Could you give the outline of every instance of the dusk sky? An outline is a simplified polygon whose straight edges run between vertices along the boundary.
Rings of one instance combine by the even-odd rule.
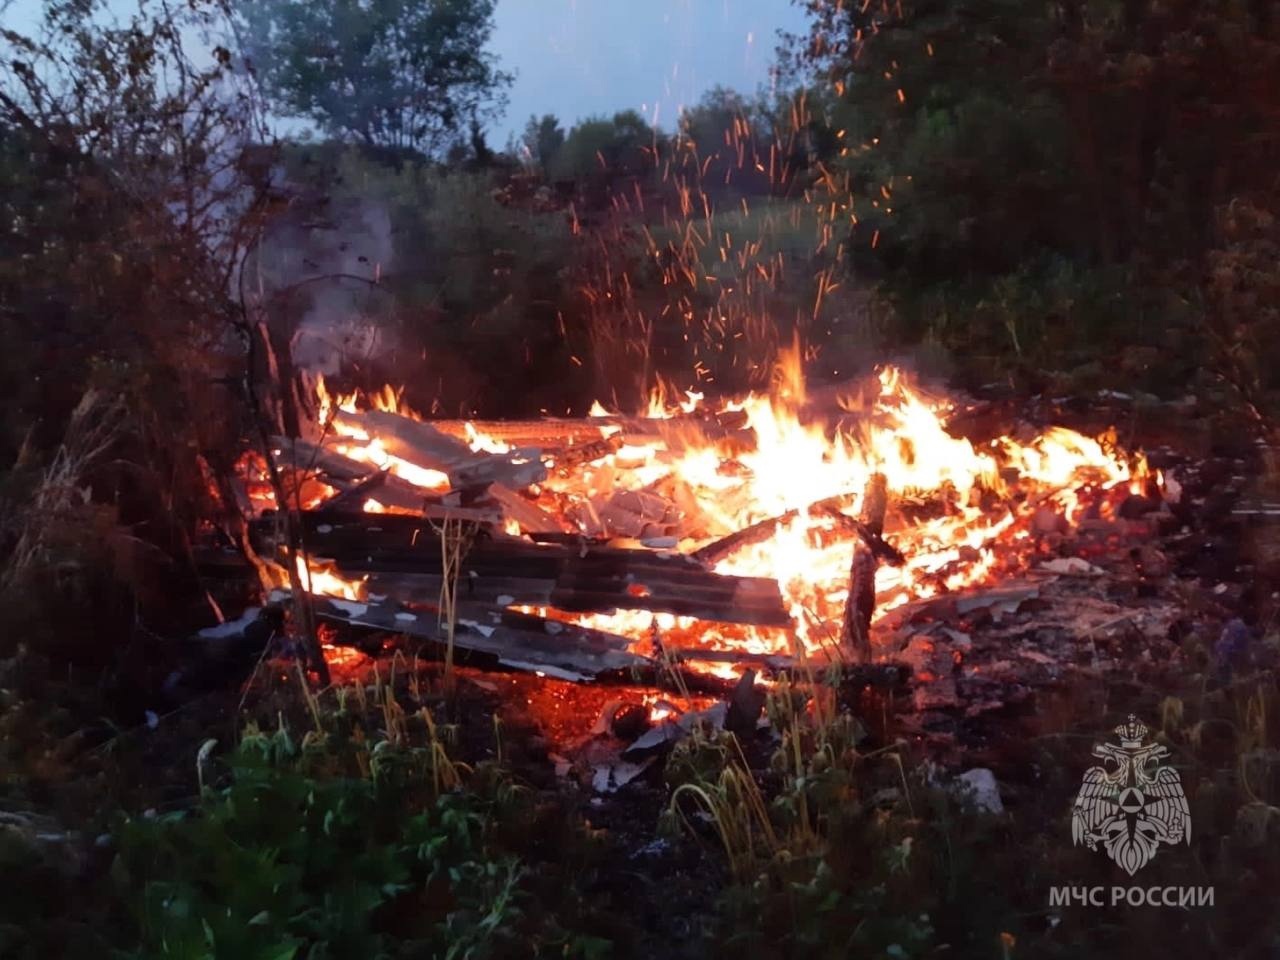
[[[505,118],[492,133],[493,145],[503,147],[510,132],[521,130],[530,114],[555,113],[567,127],[583,117],[631,108],[643,111],[648,119],[670,129],[681,106],[694,103],[708,89],[720,83],[749,94],[769,82],[778,29],[799,30],[804,24],[803,12],[789,0],[498,0],[495,32],[490,46],[506,70],[516,73]],[[6,26],[30,30],[41,7],[40,0],[15,0],[0,17]],[[111,8],[125,13],[134,6],[129,0],[112,0]]]
[[[583,117],[628,108],[643,109],[648,119],[670,128],[681,106],[694,103],[708,88],[720,84],[749,93],[768,83],[779,28],[797,31],[805,25],[802,11],[789,0],[499,0],[492,48],[507,69],[517,72],[503,129],[494,141],[503,144],[508,130],[519,129],[532,113],[554,112],[567,125]]]

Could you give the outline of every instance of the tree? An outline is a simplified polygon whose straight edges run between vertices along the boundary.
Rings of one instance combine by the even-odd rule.
[[[616,112],[612,118],[594,117],[582,121],[573,127],[557,155],[553,167],[558,178],[604,182],[622,176],[635,175],[651,168],[654,160],[652,148],[656,134],[639,113],[633,110]]]
[[[192,53],[188,37],[226,28],[219,3],[197,1],[171,10],[145,5],[117,21],[105,3],[49,3],[32,33],[0,29],[0,218],[16,227],[0,237],[0,336],[8,346],[0,360],[0,468],[9,501],[0,528],[0,619],[14,615],[55,626],[41,652],[98,668],[122,648],[110,642],[136,636],[130,617],[159,615],[182,591],[195,529],[214,514],[207,469],[225,477],[248,419],[236,376],[246,365],[233,333],[243,316],[234,296],[240,266],[266,215],[268,157],[256,168],[247,148],[263,141],[255,102],[226,49]],[[111,432],[72,463],[64,452],[95,410],[111,415]],[[117,564],[101,555],[116,523],[137,559]],[[54,568],[78,571],[63,580],[48,575]],[[24,634],[7,624],[3,643]],[[64,461],[69,465],[61,476],[45,470]]]
[[[127,20],[115,21],[107,0],[48,1],[37,34],[0,28],[0,217],[16,226],[0,239],[0,336],[13,348],[0,357],[0,459],[17,443],[19,464],[43,456],[63,464],[70,440],[84,435],[85,412],[106,411],[112,431],[69,467],[38,475],[22,509],[0,511],[22,519],[18,530],[0,523],[0,551],[18,558],[0,569],[0,611],[15,597],[21,609],[33,609],[27,590],[53,568],[82,569],[85,583],[120,601],[128,616],[163,608],[175,598],[155,589],[159,572],[83,556],[88,547],[101,552],[93,519],[108,510],[143,555],[195,574],[192,534],[222,506],[228,532],[244,529],[230,487],[213,488],[230,476],[244,432],[257,432],[280,503],[288,502],[267,441],[288,424],[287,352],[274,349],[266,303],[254,294],[245,268],[282,196],[273,183],[276,152],[267,140],[250,76],[223,46],[196,54],[188,38],[228,31],[223,0],[154,5],[142,0]],[[77,611],[76,598],[94,595],[71,579],[52,584],[49,611]],[[308,602],[291,556],[285,565],[303,634],[314,642]],[[294,511],[284,511],[291,552],[299,545]],[[323,684],[328,674],[317,642],[309,650]],[[95,635],[89,649],[98,659],[112,650]]]
[[[243,0],[239,7],[242,44],[265,89],[279,111],[312,120],[332,136],[357,139],[370,146],[413,149],[432,156],[467,134],[467,126],[498,117],[504,104],[504,92],[512,79],[484,49],[493,29],[494,0]]]
[[[754,194],[769,193],[773,185],[770,181],[769,160],[772,130],[770,120],[759,104],[750,103],[739,93],[723,86],[716,86],[706,92],[698,103],[682,112],[679,121],[679,132],[684,141],[693,147],[699,164],[704,165],[701,177],[704,189],[718,189],[731,186],[740,193]]]
[[[1274,172],[1280,153],[1280,41],[1274,2],[1208,5],[1185,2],[1079,0],[1035,5],[1016,0],[910,0],[848,4],[834,0],[798,0],[811,14],[811,32],[791,42],[790,55],[828,83],[834,95],[825,120],[843,141],[824,178],[823,202],[856,270],[877,275],[897,306],[935,334],[941,331],[969,354],[1011,348],[1022,360],[1087,365],[1100,348],[1158,347],[1168,357],[1175,314],[1189,344],[1196,342],[1194,304],[1203,303],[1206,262],[1219,239],[1215,226],[1234,198],[1275,197]]]
[[[832,124],[846,133],[840,168],[849,173],[861,249],[878,235],[877,257],[939,276],[959,272],[1002,273],[1016,266],[1030,251],[1047,251],[1087,264],[1126,264],[1139,255],[1196,256],[1213,234],[1214,207],[1269,180],[1280,123],[1280,98],[1274,93],[1280,42],[1268,3],[1209,8],[1202,4],[1073,0],[1058,4],[1027,4],[1018,0],[917,0],[911,3],[842,4],[832,0],[803,0],[813,19],[802,53],[838,93]]]
[[[526,125],[520,142],[534,164],[544,172],[551,169],[552,162],[565,141],[565,133],[558,120],[553,114],[546,114],[539,118],[531,115]]]

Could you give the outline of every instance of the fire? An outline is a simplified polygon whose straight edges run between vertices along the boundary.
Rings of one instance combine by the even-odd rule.
[[[1140,457],[1131,468],[1098,441],[1064,428],[1053,428],[1026,446],[1006,437],[984,451],[945,431],[948,404],[928,401],[910,386],[900,369],[881,370],[879,395],[861,423],[830,437],[820,425],[804,425],[798,416],[805,392],[790,360],[775,396],[750,396],[735,406],[746,412],[755,447],[730,461],[711,447],[692,449],[669,461],[669,473],[695,492],[700,509],[729,531],[776,517],[780,518],[768,540],[745,547],[716,565],[716,572],[777,579],[796,622],[790,638],[775,630],[705,626],[687,618],[631,612],[575,617],[576,622],[625,635],[677,637],[698,629],[700,642],[755,653],[792,652],[819,656],[836,641],[847,593],[851,550],[849,536],[837,534],[835,518],[807,514],[808,505],[838,497],[846,498],[845,514],[858,516],[864,489],[874,472],[885,476],[890,493],[903,497],[932,497],[946,503],[944,515],[895,531],[894,539],[908,559],[901,568],[881,566],[877,578],[878,608],[881,614],[903,603],[983,582],[999,571],[1014,532],[1025,527],[1032,510],[1028,500],[984,508],[978,501],[983,491],[1009,494],[1001,470],[1015,470],[1021,490],[1039,494],[1070,518],[1078,508],[1077,487],[1088,485],[1103,491],[1138,489],[1147,471]],[[656,449],[645,465],[662,461]]]
[[[304,561],[304,557],[298,556],[296,560],[297,570],[301,584],[308,593],[355,601],[361,600],[365,591],[363,578],[356,580],[346,579],[328,568],[321,562],[313,559]]]
[[[482,433],[475,428],[474,424],[467,422],[464,426],[465,438],[471,449],[476,452],[501,453],[509,453],[512,448],[509,444]]]
[[[336,451],[356,461],[369,463],[427,490],[442,490],[448,488],[448,477],[443,473],[434,469],[420,467],[410,462],[388,454],[381,442],[376,438],[371,440],[363,431],[353,430],[344,431],[338,430],[338,434],[359,442],[351,443],[338,442],[333,445]]]
[[[773,524],[763,536],[747,542],[714,564],[716,573],[776,579],[794,623],[789,630],[711,624],[668,614],[630,611],[584,614],[522,609],[632,638],[636,652],[653,653],[655,637],[665,649],[700,646],[762,654],[826,657],[838,641],[848,586],[853,536],[846,521],[860,516],[864,493],[873,475],[882,475],[895,504],[885,535],[907,559],[900,567],[881,565],[877,577],[877,608],[880,615],[906,602],[975,585],[1016,569],[1025,561],[1033,514],[1045,507],[1074,522],[1086,502],[1141,491],[1149,478],[1145,460],[1121,455],[1112,437],[1092,438],[1058,426],[1025,443],[1006,436],[980,448],[946,430],[951,404],[924,396],[896,367],[879,371],[878,388],[863,404],[846,403],[847,416],[837,427],[804,420],[805,389],[798,347],[784,353],[772,392],[721,403],[718,411],[746,418],[733,449],[714,439],[698,439],[672,446],[661,440],[629,441],[609,455],[551,476],[536,491],[539,506],[590,534],[602,507],[619,491],[679,490],[685,534],[678,547],[684,553],[752,525]],[[429,492],[448,490],[445,473],[389,455],[382,444],[336,414],[373,408],[415,417],[389,387],[370,398],[331,395],[320,381],[316,388],[322,430],[331,431],[331,447],[350,459],[386,470]],[[673,402],[674,390],[656,390],[645,413],[654,421],[706,415],[705,396],[692,392]],[[364,594],[364,582],[348,581],[315,562],[303,568],[311,592],[355,600]],[[473,452],[509,453],[512,446],[466,423],[460,437]],[[371,494],[362,508],[375,513],[388,510]],[[616,417],[598,402],[591,408],[592,417]],[[504,532],[521,536],[519,522],[508,517]],[[622,428],[601,423],[602,438]],[[810,510],[822,503],[836,505],[830,510]]]

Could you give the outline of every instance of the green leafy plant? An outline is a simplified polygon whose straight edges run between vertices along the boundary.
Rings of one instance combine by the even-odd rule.
[[[324,741],[312,731],[298,744],[283,725],[269,735],[252,726],[227,761],[229,783],[218,789],[207,788],[197,810],[124,820],[120,827],[115,880],[136,921],[140,943],[127,954],[139,958],[251,957],[272,960],[296,957],[387,956],[400,949],[431,956],[476,958],[562,954],[569,942],[588,943],[561,930],[553,918],[531,909],[526,867],[517,854],[494,840],[497,823],[526,816],[523,796],[499,774],[475,778],[469,791],[458,790],[456,765],[450,778],[431,780],[426,771],[441,758],[435,729],[427,719],[429,745],[416,757],[407,744],[380,738],[369,752],[368,777],[316,776],[323,754],[351,748],[335,735]]]

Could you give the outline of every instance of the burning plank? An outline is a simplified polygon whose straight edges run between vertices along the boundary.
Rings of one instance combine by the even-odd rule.
[[[546,451],[547,458],[553,462],[559,472],[564,476],[570,468],[595,462],[617,452],[622,446],[621,435],[615,434],[609,437],[560,447],[552,447]]]
[[[648,552],[605,549],[567,560],[550,598],[551,606],[570,612],[599,612],[617,609],[633,609],[695,617],[706,621],[767,626],[790,626],[792,622],[775,579],[717,575],[682,557],[653,562],[641,560]]]
[[[273,452],[282,467],[304,473],[314,472],[331,485],[343,490],[368,477],[371,471],[370,466],[323,447],[303,440],[280,437],[272,437],[271,442]]]
[[[678,414],[670,417],[648,417],[608,415],[579,418],[546,418],[535,420],[489,421],[470,421],[450,420],[432,421],[432,425],[442,432],[458,438],[478,434],[512,446],[536,446],[546,449],[563,448],[567,450],[613,438],[638,443],[657,441],[668,443],[674,450],[689,446],[704,446],[739,434],[746,425],[746,416],[740,411],[723,411],[718,413],[701,415]]]
[[[470,461],[456,466],[446,471],[451,487],[456,490],[489,486],[495,483],[500,483],[513,488],[523,488],[546,479],[549,473],[542,461],[541,451],[535,448],[513,450],[508,454],[486,454],[474,455]]]
[[[869,524],[855,519],[842,512],[842,508],[848,505],[852,498],[846,494],[817,501],[803,511],[798,509],[756,522],[696,550],[692,555],[699,561],[710,566],[720,562],[744,547],[768,541],[775,535],[779,526],[790,522],[805,514],[811,517],[830,517],[843,529],[857,535],[878,560],[894,566],[901,566],[907,561],[902,553],[882,538],[882,533]]]
[[[553,533],[565,533],[566,526],[559,518],[543,509],[517,491],[499,483],[494,483],[486,490],[485,498],[498,505],[507,519],[516,522],[521,532],[532,534]]]
[[[313,508],[318,512],[329,514],[358,513],[365,512],[367,502],[372,501],[384,507],[426,514],[430,506],[443,506],[441,497],[427,494],[424,490],[393,474],[384,468],[376,471],[361,481],[351,486]]]
[[[522,448],[503,454],[477,453],[463,440],[437,429],[429,423],[386,411],[374,410],[356,413],[339,410],[334,415],[333,424],[342,433],[377,440],[388,454],[420,468],[439,471],[447,476],[451,488],[455,490],[486,486],[497,481],[518,489],[545,479],[547,472],[537,448]]]
[[[333,415],[333,426],[343,434],[361,436],[380,441],[387,453],[425,468],[437,469],[471,460],[474,454],[465,442],[436,429],[428,423],[380,410],[352,413],[339,409]]]

